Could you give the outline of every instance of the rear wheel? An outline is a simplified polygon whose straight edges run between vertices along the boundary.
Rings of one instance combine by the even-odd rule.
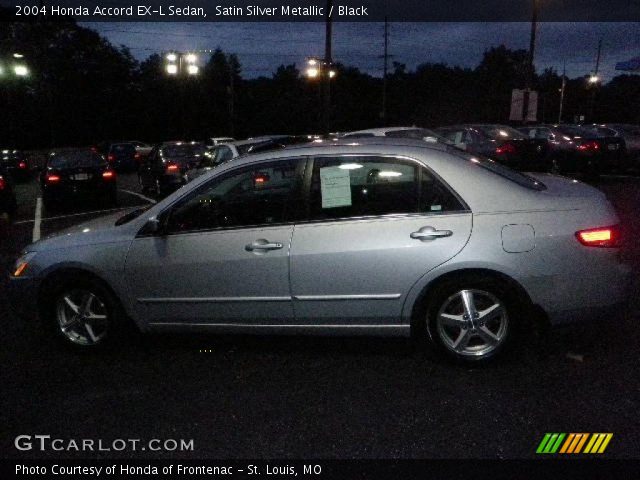
[[[525,306],[519,307],[514,295],[508,285],[496,279],[473,275],[447,281],[438,286],[431,295],[427,306],[426,319],[427,330],[430,338],[440,352],[457,361],[468,363],[484,363],[499,355],[512,343],[518,317],[526,310]]]

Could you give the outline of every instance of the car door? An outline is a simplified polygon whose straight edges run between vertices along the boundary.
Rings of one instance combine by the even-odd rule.
[[[132,302],[138,306],[138,314],[152,324],[222,324],[289,323],[294,319],[289,282],[289,249],[300,189],[302,163],[294,160],[282,160],[274,162],[242,167],[215,177],[182,197],[158,217],[163,227],[160,234],[138,236],[133,243],[126,262],[126,277]]]
[[[396,324],[400,322],[402,305],[411,287],[424,275],[460,252],[471,234],[472,216],[465,203],[429,170],[414,160],[390,157],[368,156],[345,156],[341,157],[315,157],[310,173],[307,222],[297,224],[293,236],[291,252],[291,284],[296,320],[302,324],[325,325],[373,325]]]

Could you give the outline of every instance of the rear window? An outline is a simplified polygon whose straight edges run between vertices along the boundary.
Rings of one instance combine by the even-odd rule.
[[[205,151],[205,148],[203,144],[183,144],[179,145],[169,145],[162,148],[163,155],[170,158],[185,157],[194,157],[203,155]]]
[[[525,135],[521,132],[511,127],[498,125],[496,126],[481,126],[477,127],[477,129],[492,139],[501,140],[513,139],[517,140],[526,139]]]
[[[532,177],[520,172],[513,170],[502,164],[488,158],[462,153],[456,152],[456,154],[491,172],[528,189],[540,191],[546,190],[546,186],[541,182]]]
[[[122,144],[115,144],[111,146],[111,152],[117,154],[122,154],[135,153],[135,147],[133,144],[129,143],[126,143]]]
[[[49,159],[49,166],[53,168],[90,167],[103,165],[106,163],[103,157],[96,153],[89,151],[83,151],[79,152],[75,152],[53,153]]]

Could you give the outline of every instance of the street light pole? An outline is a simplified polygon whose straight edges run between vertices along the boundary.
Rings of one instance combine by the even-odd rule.
[[[326,4],[325,27],[325,48],[324,63],[326,67],[320,71],[323,73],[321,80],[323,88],[323,106],[322,110],[323,114],[323,128],[325,134],[330,134],[331,106],[330,74],[332,62],[332,19],[330,14],[333,4],[333,0],[327,0]]]
[[[560,102],[558,120],[559,125],[562,121],[563,108],[564,100],[566,85],[566,63],[563,67],[563,71],[562,82],[560,93]]]
[[[530,42],[528,55],[525,89],[523,97],[523,112],[522,119],[523,125],[527,123],[531,89],[533,85],[534,75],[535,75],[534,62],[536,37],[538,10],[538,0],[532,0],[532,14],[530,38]]]

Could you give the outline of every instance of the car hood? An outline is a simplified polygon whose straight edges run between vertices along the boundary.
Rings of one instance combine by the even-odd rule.
[[[114,224],[119,218],[136,209],[131,208],[97,218],[56,232],[29,246],[26,250],[35,251],[58,248],[66,248],[77,245],[86,245],[104,243],[110,243],[127,239],[131,239],[132,235],[128,224],[118,227]]]

